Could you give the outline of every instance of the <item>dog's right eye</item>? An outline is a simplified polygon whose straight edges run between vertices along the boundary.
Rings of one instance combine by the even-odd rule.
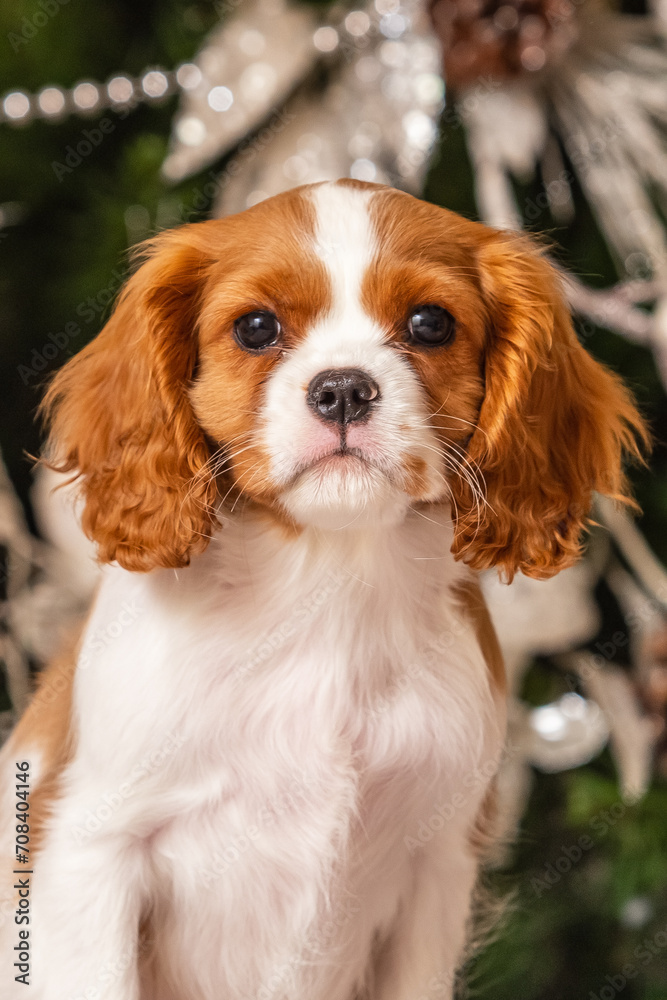
[[[275,315],[268,311],[258,310],[246,314],[238,318],[234,324],[234,332],[237,342],[244,348],[248,350],[257,351],[273,345],[277,342],[281,329],[280,323]]]

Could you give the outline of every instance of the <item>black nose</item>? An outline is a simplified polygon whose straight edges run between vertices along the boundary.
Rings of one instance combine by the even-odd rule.
[[[313,378],[308,388],[307,399],[308,404],[321,419],[344,425],[364,418],[368,413],[372,403],[379,398],[379,388],[375,381],[364,371],[356,369],[342,369],[321,372]]]

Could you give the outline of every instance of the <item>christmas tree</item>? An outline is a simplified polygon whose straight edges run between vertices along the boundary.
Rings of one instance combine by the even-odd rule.
[[[547,234],[554,255],[572,277],[569,292],[583,342],[630,383],[657,439],[650,469],[632,471],[643,515],[638,525],[658,560],[666,562],[667,477],[665,379],[667,165],[664,155],[665,21],[630,2],[621,14],[591,2],[524,0],[473,5],[447,0],[428,6],[387,0],[358,7],[207,2],[22,0],[0,10],[2,130],[0,229],[3,419],[0,446],[22,509],[7,507],[3,540],[6,676],[15,678],[1,693],[5,712],[24,696],[18,680],[22,662],[37,669],[46,654],[34,610],[59,606],[48,549],[37,540],[17,543],[37,531],[30,495],[32,455],[41,447],[34,413],[47,377],[100,330],[128,270],[128,247],[162,228],[244,207],[275,190],[331,173],[396,184],[470,217]],[[514,736],[522,742],[520,766],[508,770],[522,818],[514,844],[487,877],[490,894],[505,901],[505,914],[467,969],[467,990],[482,998],[662,1000],[667,996],[667,772],[663,731],[667,690],[667,644],[663,624],[667,593],[660,593],[660,568],[613,518],[594,535],[585,587],[595,613],[594,630],[553,646],[535,640],[518,667]],[[587,751],[566,744],[545,764],[543,744],[526,750],[531,706],[558,706],[564,693],[596,698],[585,679],[590,657],[598,657],[599,694],[620,692],[611,748]],[[636,751],[643,732],[645,757]]]

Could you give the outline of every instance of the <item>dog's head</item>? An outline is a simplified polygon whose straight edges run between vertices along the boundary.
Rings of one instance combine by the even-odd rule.
[[[624,499],[623,451],[634,453],[647,432],[620,380],[586,354],[575,336],[554,269],[527,237],[488,229],[391,189],[349,181],[300,188],[266,201],[238,215],[162,233],[143,248],[147,259],[124,288],[112,317],[98,337],[60,371],[49,388],[44,406],[51,423],[53,463],[80,476],[86,532],[98,543],[100,558],[136,570],[181,566],[206,545],[222,509],[258,505],[291,524],[341,529],[398,522],[411,507],[448,502],[455,528],[453,552],[472,566],[547,576],[575,560],[593,490]]]

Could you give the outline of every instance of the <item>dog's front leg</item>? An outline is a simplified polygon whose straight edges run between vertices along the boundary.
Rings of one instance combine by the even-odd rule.
[[[451,1000],[469,929],[471,902],[478,866],[465,832],[444,829],[434,836],[431,841],[413,849],[413,876],[410,889],[401,901],[395,924],[379,956],[375,971],[375,984],[372,994],[373,1000]]]
[[[32,988],[18,988],[15,995],[37,1000],[139,1000],[138,959],[139,921],[144,892],[140,846],[118,833],[101,833],[78,846],[71,836],[71,830],[61,815],[58,827],[50,831],[34,866],[31,935],[33,953]]]

